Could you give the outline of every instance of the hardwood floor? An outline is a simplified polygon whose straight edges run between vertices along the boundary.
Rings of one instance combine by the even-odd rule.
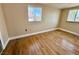
[[[78,37],[74,35],[70,34],[69,33],[58,30],[54,31],[53,31],[40,34],[27,37],[14,40],[11,40],[8,44],[4,51],[3,50],[2,55],[76,55],[74,54],[78,55],[79,53],[79,37]]]

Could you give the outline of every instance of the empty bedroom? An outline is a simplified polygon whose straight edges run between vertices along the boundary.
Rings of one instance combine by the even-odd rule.
[[[79,55],[79,3],[0,3],[0,54],[3,55]]]

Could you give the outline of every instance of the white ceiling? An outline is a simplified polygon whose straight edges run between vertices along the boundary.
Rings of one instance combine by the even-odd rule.
[[[61,9],[66,8],[72,7],[79,6],[79,3],[47,3],[46,5],[52,6],[52,7]]]

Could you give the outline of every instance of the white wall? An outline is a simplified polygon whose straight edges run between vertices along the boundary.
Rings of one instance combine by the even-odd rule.
[[[12,37],[26,34],[36,32],[43,31],[44,30],[56,28],[58,23],[60,10],[56,9],[46,5],[40,4],[32,4],[33,6],[42,7],[43,11],[41,12],[43,12],[42,21],[40,22],[34,22],[32,23],[28,22],[28,9],[27,11],[28,4],[24,4],[21,3],[17,4],[5,4],[1,5],[3,6],[3,9],[6,20],[5,19],[8,31],[9,37]],[[27,29],[27,32],[24,30]]]

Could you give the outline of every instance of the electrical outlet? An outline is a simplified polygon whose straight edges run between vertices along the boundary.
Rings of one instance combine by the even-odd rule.
[[[27,31],[27,29],[24,30]]]

